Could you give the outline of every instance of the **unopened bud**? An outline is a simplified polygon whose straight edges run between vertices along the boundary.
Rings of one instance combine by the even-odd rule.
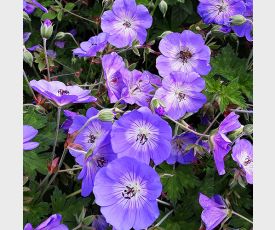
[[[32,68],[33,60],[33,56],[31,52],[29,52],[25,47],[23,50],[23,58],[24,62],[28,63]]]
[[[160,116],[164,116],[165,114],[165,107],[163,103],[164,102],[162,102],[159,100],[155,98],[153,100],[152,98],[151,105],[151,109],[155,111],[155,113],[156,113]]]
[[[236,26],[241,25],[246,22],[246,18],[242,15],[235,15],[231,17],[230,20],[231,25],[238,25]]]
[[[46,39],[49,39],[52,35],[53,31],[53,27],[52,22],[48,19],[47,18],[41,26],[40,31],[42,37]]]
[[[26,12],[23,11],[23,20],[25,20],[27,22],[31,22],[31,20],[29,16]]]
[[[248,124],[244,126],[243,131],[246,135],[251,135],[253,132],[253,125],[252,124]]]
[[[62,32],[58,32],[55,37],[55,39],[59,40],[64,38],[66,35],[66,33]]]
[[[98,114],[98,118],[102,121],[113,121],[114,119],[114,115],[115,115],[113,111],[113,109],[102,109],[104,110],[100,110]]]

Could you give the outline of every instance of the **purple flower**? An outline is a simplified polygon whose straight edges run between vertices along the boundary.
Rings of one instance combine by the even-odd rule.
[[[34,13],[32,12],[37,8],[39,8],[46,13],[48,13],[48,10],[38,2],[35,0],[23,0],[23,10],[28,14]]]
[[[73,123],[74,118],[78,115],[78,113],[67,110],[64,110],[64,114],[67,118],[63,123],[61,126],[61,127],[63,130],[68,131],[70,127]]]
[[[205,87],[205,83],[204,79],[200,77],[197,73],[172,72],[168,77],[164,78],[162,82],[162,86],[156,92],[154,97],[163,102],[165,109],[166,114],[172,118],[177,120],[183,116],[188,112],[196,112],[205,104],[207,100],[206,96],[200,93]]]
[[[56,46],[59,48],[63,49],[65,45],[65,41],[55,41],[54,45],[55,43],[55,47]]]
[[[238,25],[232,26],[232,28],[235,33],[238,37],[247,37],[245,38],[249,41],[252,41],[253,39],[252,35],[253,25],[252,21],[253,13],[253,1],[251,0],[246,0],[245,3],[246,9],[243,15],[244,16],[247,18],[246,22],[241,25]]]
[[[251,143],[247,140],[243,139],[237,141],[232,150],[232,156],[233,160],[237,162],[241,168],[245,171],[246,175],[246,179],[249,184],[253,184],[253,147]]]
[[[171,143],[172,147],[170,157],[166,160],[168,164],[174,164],[178,162],[182,164],[190,164],[196,161],[197,158],[195,157],[193,148],[188,151],[189,150],[185,151],[188,146],[188,145],[195,144],[198,139],[198,138],[195,134],[186,132],[174,137]],[[201,141],[198,144],[208,149],[208,145]]]
[[[201,215],[202,220],[206,226],[206,230],[212,230],[222,222],[228,215],[228,211],[229,211],[223,199],[220,195],[215,195],[211,198],[209,198],[203,194],[201,193],[200,192],[199,198],[199,202],[203,209],[204,209]]]
[[[125,70],[125,64],[122,58],[117,53],[113,52],[110,54],[104,55],[102,58],[102,65],[104,72],[104,78],[106,82],[106,86],[108,90],[108,95],[111,103],[114,103],[118,101],[121,97],[122,90],[125,86],[125,85],[123,81],[121,70],[122,72],[124,68]]]
[[[143,73],[134,69],[132,72],[128,70],[124,70],[122,73],[124,83],[125,83],[126,87],[123,89],[122,94],[123,101],[124,101],[129,104],[136,104],[140,106],[148,106],[153,96],[153,91],[156,89],[151,85],[158,82],[158,78],[160,82],[159,77],[147,71]]]
[[[200,0],[200,4],[198,6],[198,13],[206,24],[210,24],[213,23],[221,25],[225,25],[229,26],[230,25],[229,21],[231,16],[241,14],[245,11],[245,6],[243,1],[241,0]]]
[[[29,223],[25,225],[24,230],[69,230],[69,229],[66,225],[62,224],[61,225],[62,217],[60,214],[55,214],[51,216],[48,219],[43,222],[38,226],[35,228],[34,229],[30,223]]]
[[[41,80],[37,81],[33,79],[30,83],[31,87],[36,91],[48,99],[54,102],[56,105],[61,107],[72,103],[85,103],[92,102],[96,101],[96,98],[92,96],[89,96],[90,92],[90,90],[84,90],[80,87],[75,85],[76,86],[67,86],[63,83],[58,81],[53,81],[49,82],[45,80]]]
[[[87,151],[92,148],[94,149],[99,142],[106,137],[109,132],[110,132],[112,127],[112,123],[110,122],[104,122],[96,118],[89,122],[89,123],[77,136],[75,139],[75,143],[82,145],[86,151]],[[78,115],[74,117],[73,123],[70,128],[69,130],[69,134],[71,134],[76,131],[80,129],[87,121],[88,119],[97,115],[98,114],[98,110],[94,108],[91,108],[87,110],[86,117],[82,115]]]
[[[92,223],[92,230],[106,230],[108,227],[109,226],[107,222],[106,221],[106,220],[103,215],[99,215],[95,216],[95,218]]]
[[[94,189],[95,201],[101,208],[101,212],[105,217],[107,222],[114,226],[114,228],[122,230],[128,230],[132,228],[137,229],[145,229],[151,225],[156,220],[159,215],[159,211],[156,199],[161,195],[162,187],[158,174],[149,166],[132,158],[126,157],[121,158],[113,161],[104,168],[103,168],[96,174]]]
[[[123,115],[120,119],[116,121],[113,125],[111,133],[111,141],[114,152],[118,154],[118,158],[125,156],[129,156],[134,158],[142,162],[149,164],[151,158],[154,162],[157,165],[161,163],[168,158],[171,148],[172,132],[171,128],[167,122],[162,119],[157,115],[152,113],[147,107],[141,107],[140,109],[132,111],[128,113]]]
[[[96,56],[97,52],[103,51],[105,48],[107,44],[108,34],[106,33],[101,33],[96,36],[91,37],[88,41],[83,42],[80,44],[80,48],[77,48],[73,50],[73,54],[79,57],[92,57]]]
[[[162,54],[157,58],[156,62],[156,66],[161,76],[166,77],[173,71],[181,71],[185,73],[196,72],[201,75],[206,75],[210,72],[211,68],[210,64],[210,56],[211,52],[208,46],[206,46],[202,37],[200,34],[196,34],[189,30],[186,30],[181,33],[171,33],[167,35],[161,40],[159,45],[159,49]]]
[[[104,122],[100,120],[96,118],[91,120],[87,127],[82,130],[76,137],[73,144],[79,148],[77,149],[69,147],[70,154],[75,157],[75,161],[83,167],[78,177],[78,179],[82,180],[82,185],[81,194],[85,197],[89,195],[92,191],[94,183],[94,178],[98,170],[103,167],[109,162],[116,158],[116,153],[115,155],[112,149],[110,139],[110,133],[112,126],[112,122]],[[81,115],[77,115],[73,117],[73,122],[69,129],[69,134],[71,134],[78,130],[86,123],[88,119],[97,115],[99,111],[94,108],[91,108],[87,110],[86,116]]]
[[[26,150],[32,150],[38,147],[39,145],[39,143],[37,142],[29,142],[38,134],[38,130],[34,129],[33,127],[28,125],[24,125],[23,128],[23,149]]]
[[[23,34],[23,41],[24,43],[28,41],[31,34],[31,32],[26,32],[24,33]]]
[[[113,5],[111,10],[105,11],[101,19],[101,27],[103,31],[109,33],[110,37],[109,36],[108,42],[118,48],[121,48],[127,46],[131,46],[133,41],[136,40],[141,44],[142,44],[146,41],[147,33],[146,29],[150,28],[152,24],[152,17],[144,5],[136,5],[135,0],[116,0]]]
[[[113,161],[116,157],[116,154],[113,152],[110,141],[110,137],[109,135],[105,137],[105,138],[99,145],[99,146],[94,149],[91,148],[87,153],[86,151],[86,155],[83,161],[83,164],[81,164],[83,167],[78,177],[79,180],[82,180],[81,191],[81,196],[86,197],[90,195],[93,189],[94,185],[94,180],[95,176],[100,169],[106,166],[109,162]]]
[[[218,174],[221,175],[225,174],[224,163],[224,157],[227,155],[231,148],[230,146],[231,142],[225,134],[226,134],[235,130],[241,127],[241,125],[239,121],[238,122],[239,115],[237,115],[233,112],[231,112],[220,124],[217,133],[210,139],[212,139],[213,147],[213,153],[216,167],[218,171]]]

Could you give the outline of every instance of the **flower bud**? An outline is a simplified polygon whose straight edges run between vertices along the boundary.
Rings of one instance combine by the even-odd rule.
[[[59,40],[64,38],[66,35],[66,33],[62,32],[58,32],[55,37],[55,39]]]
[[[26,12],[23,11],[23,20],[25,20],[27,22],[31,22],[31,20],[29,16]]]
[[[115,115],[113,111],[113,109],[102,109],[104,110],[100,110],[98,114],[98,118],[102,121],[113,121],[114,119],[114,115]]]
[[[53,27],[52,22],[48,19],[47,18],[41,26],[40,31],[42,37],[46,39],[49,39],[52,35],[53,31]]]
[[[165,107],[163,103],[159,100],[155,98],[153,100],[152,98],[151,105],[151,109],[155,111],[155,113],[156,113],[160,116],[164,116],[165,114]]]
[[[246,18],[242,15],[235,15],[231,17],[230,20],[231,25],[238,25],[236,26],[241,25],[246,22]]]
[[[24,62],[28,63],[32,68],[33,60],[33,56],[31,52],[29,52],[25,47],[23,50],[23,58]]]
[[[253,125],[252,124],[248,124],[244,126],[243,131],[246,135],[251,135],[253,132]]]
[[[161,0],[159,4],[159,8],[163,15],[164,18],[168,9],[168,7],[167,3],[163,0]]]

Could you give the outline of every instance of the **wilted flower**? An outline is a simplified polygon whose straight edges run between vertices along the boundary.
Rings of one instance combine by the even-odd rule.
[[[132,111],[128,113],[123,115],[119,120],[115,121],[112,128],[111,135],[111,141],[114,152],[118,154],[118,157],[128,156],[136,159],[142,162],[149,164],[151,158],[157,166],[158,165],[168,158],[171,148],[172,132],[171,128],[167,122],[162,119],[157,115],[152,113],[151,110],[146,107],[141,107],[140,109]]]
[[[62,107],[62,106],[74,103],[85,103],[97,101],[95,97],[89,95],[91,91],[89,90],[85,90],[80,87],[76,85],[72,86],[67,86],[63,83],[58,81],[53,81],[49,82],[45,80],[41,80],[37,81],[33,79],[30,83],[31,87],[36,91],[48,99],[52,101],[58,106]]]
[[[65,44],[65,41],[55,41],[54,45],[55,43],[55,47],[56,46],[59,48],[64,48]]]
[[[39,145],[39,143],[37,142],[31,142],[32,139],[38,134],[38,130],[34,129],[32,126],[28,125],[24,125],[23,128],[23,149],[26,150],[32,150],[38,147]]]
[[[139,71],[135,70],[131,71],[127,70],[123,70],[125,71],[122,71],[123,80],[125,84],[125,87],[122,92],[122,96],[121,96],[123,100],[124,101],[129,104],[136,104],[140,106],[148,106],[153,96],[153,92],[155,89],[152,84],[156,83],[158,80],[161,81],[159,77],[147,71],[143,73]]]
[[[167,35],[161,40],[159,45],[159,49],[162,54],[157,58],[156,62],[156,66],[161,76],[166,77],[173,71],[180,71],[185,73],[196,72],[201,75],[207,75],[211,69],[210,62],[210,56],[211,52],[208,46],[206,46],[202,37],[200,34],[196,34],[189,30],[186,30],[181,33],[171,33]]]
[[[147,33],[146,29],[150,28],[152,24],[152,17],[144,5],[136,5],[135,0],[116,0],[113,5],[111,10],[105,11],[101,18],[101,27],[103,31],[109,33],[110,37],[109,36],[108,42],[118,48],[121,48],[127,46],[131,46],[133,41],[136,40],[141,44],[142,44],[146,41]]]
[[[108,34],[106,33],[101,33],[96,36],[91,37],[88,41],[82,42],[80,44],[80,48],[77,48],[73,50],[73,54],[79,57],[92,57],[96,56],[97,52],[103,51],[105,48],[107,44]]]
[[[201,2],[198,6],[198,12],[201,17],[202,17],[203,21],[207,24],[213,23],[221,25],[225,25],[229,26],[230,24],[230,17],[234,15],[242,14],[245,10],[245,6],[243,1],[241,0],[210,0],[212,1],[206,0],[198,0]]]
[[[62,224],[61,225],[62,217],[60,214],[55,214],[51,216],[48,219],[43,222],[38,226],[35,228],[34,229],[30,223],[29,223],[25,225],[24,230],[69,230],[69,229],[66,225]]]
[[[191,112],[196,112],[206,103],[207,99],[205,95],[200,92],[205,88],[205,82],[203,78],[202,78],[196,73],[172,72],[169,76],[164,78],[162,82],[162,86],[157,90],[154,97],[158,99],[163,102],[165,111],[167,115],[176,120],[180,118],[186,114],[184,113]]]
[[[200,192],[199,201],[199,202],[203,209],[204,209],[201,215],[201,218],[206,226],[206,230],[212,230],[222,222],[228,215],[229,211],[223,199],[220,195],[215,195],[211,198],[209,198],[203,194],[201,193]]]
[[[235,114],[236,113],[232,112],[220,123],[217,133],[210,139],[212,139],[213,147],[213,153],[215,162],[219,175],[221,175],[225,174],[224,163],[224,158],[230,150],[231,148],[230,146],[231,142],[225,134],[226,134],[235,130],[241,127],[241,125],[239,121],[238,122],[239,115]]]
[[[159,215],[159,211],[156,199],[161,195],[162,187],[158,174],[149,166],[132,158],[126,157],[121,158],[113,161],[99,171],[96,176],[95,179],[94,189],[95,201],[101,208],[101,212],[109,223],[117,229],[124,230],[128,230],[132,228],[137,229],[145,229],[151,225],[156,220]]]
[[[194,147],[189,150],[187,149],[188,145],[195,144],[198,139],[196,135],[192,133],[187,132],[174,137],[171,143],[172,147],[170,157],[166,160],[168,164],[174,164],[178,162],[182,164],[190,164],[196,161],[197,158],[195,157],[194,152]],[[200,141],[198,144],[208,149],[208,145],[204,142]]]
[[[23,10],[28,14],[29,14],[33,13],[36,8],[40,8],[43,12],[48,13],[48,10],[38,2],[35,0],[23,0]]]
[[[114,103],[118,101],[121,97],[122,90],[125,86],[124,81],[123,83],[122,73],[121,73],[125,68],[125,64],[122,58],[117,53],[113,52],[110,54],[104,55],[102,58],[102,65],[104,72],[104,78],[106,82],[106,86],[108,90],[108,95],[111,103]]]
[[[232,156],[233,160],[237,162],[241,168],[245,171],[246,175],[246,179],[249,184],[253,184],[253,147],[251,143],[247,140],[243,139],[237,141],[232,150]]]
[[[108,227],[109,226],[107,222],[106,221],[106,220],[103,215],[99,215],[95,216],[95,217],[92,223],[92,230],[106,230]]]

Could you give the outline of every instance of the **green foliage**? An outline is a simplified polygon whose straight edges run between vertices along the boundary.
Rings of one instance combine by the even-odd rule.
[[[159,171],[160,175],[163,173],[172,175],[174,176],[163,176],[161,179],[163,185],[163,189],[167,194],[168,198],[173,202],[175,202],[179,200],[184,192],[185,189],[191,189],[198,185],[198,179],[193,175],[192,171],[192,167],[188,166],[179,166],[173,170],[172,166],[168,165],[161,165]]]
[[[222,113],[230,103],[238,106],[242,108],[246,108],[246,100],[251,102],[252,98],[252,74],[246,70],[246,59],[238,58],[231,47],[227,46],[228,47],[223,48],[220,54],[215,57],[211,59],[211,63],[212,69],[208,76],[205,77],[206,83],[206,87],[205,92],[207,95],[209,100],[217,100],[219,104]]]
[[[55,188],[55,189],[52,194],[51,198],[52,212],[55,213],[59,213],[63,216],[63,221],[69,226],[73,226],[76,224],[76,220],[75,216],[76,216],[81,213],[81,211],[83,208],[88,206],[90,199],[91,198],[81,198],[83,197],[78,198],[74,197],[66,198],[67,195],[62,193],[58,188]]]

